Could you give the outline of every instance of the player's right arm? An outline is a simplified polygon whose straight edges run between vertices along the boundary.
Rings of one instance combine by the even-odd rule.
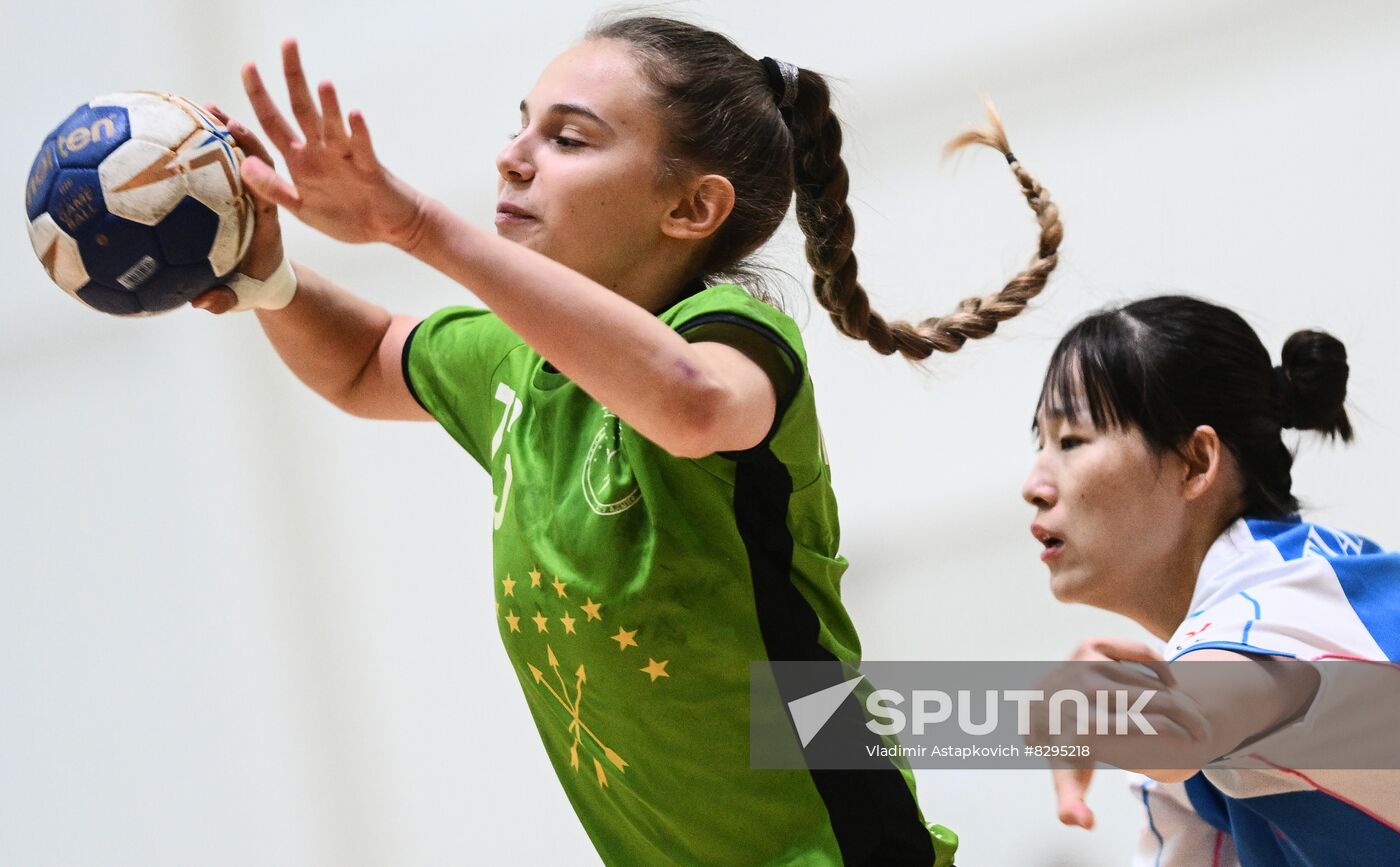
[[[260,324],[281,359],[302,382],[337,407],[355,416],[378,419],[431,420],[431,416],[415,401],[404,380],[401,361],[405,342],[418,320],[413,317],[392,315],[388,310],[360,298],[300,263],[293,265],[298,285],[290,303],[278,310],[256,310]],[[257,199],[254,234],[239,271],[257,280],[267,279],[284,257],[276,204]],[[270,162],[270,155],[251,130],[210,106],[246,152]],[[191,303],[216,314],[230,311],[238,300],[233,290],[220,286],[201,295]]]
[[[305,384],[340,409],[362,418],[429,421],[433,419],[414,399],[405,382],[402,368],[403,344],[420,319],[391,313],[358,297],[300,263],[294,264],[299,289],[290,304],[280,310],[256,310],[261,326],[283,362]]]

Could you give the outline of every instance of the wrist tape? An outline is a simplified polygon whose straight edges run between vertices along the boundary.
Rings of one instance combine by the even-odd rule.
[[[227,281],[226,285],[233,290],[239,300],[233,311],[245,311],[255,309],[274,310],[283,308],[292,300],[297,288],[297,279],[289,261],[285,257],[273,273],[263,280],[258,280],[236,271]]]

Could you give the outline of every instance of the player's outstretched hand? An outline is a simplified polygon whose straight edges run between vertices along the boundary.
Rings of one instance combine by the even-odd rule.
[[[1164,687],[1174,687],[1176,682],[1170,668],[1152,648],[1140,642],[1113,638],[1093,638],[1081,642],[1071,655],[1070,661],[1078,663],[1093,662],[1107,663],[1122,662],[1135,662],[1151,670]],[[1063,824],[1091,830],[1095,824],[1095,814],[1086,801],[1086,795],[1094,774],[1094,766],[1051,767],[1059,821]],[[1094,691],[1081,685],[1089,694]]]
[[[268,161],[253,156],[243,162],[242,179],[255,194],[287,209],[308,225],[336,239],[352,243],[383,241],[408,247],[419,224],[422,196],[379,164],[365,120],[357,110],[349,113],[347,127],[334,86],[328,80],[318,86],[319,106],[307,85],[295,39],[286,39],[282,45],[282,58],[290,105],[301,135],[276,107],[255,65],[249,62],[242,69],[242,80],[255,114],[270,142],[282,155],[290,180],[278,176]]]
[[[247,252],[236,270],[256,280],[266,280],[285,258],[276,204],[253,191],[254,213],[254,230]],[[245,162],[249,159],[258,159],[270,167],[274,163],[266,148],[253,132],[244,125],[232,119],[217,106],[208,103],[203,107],[230,131],[238,147],[245,153]],[[234,291],[226,286],[219,286],[202,293],[191,302],[192,306],[217,314],[228,312],[236,306],[239,300]]]
[[[1095,823],[1095,814],[1086,802],[1086,794],[1094,773],[1094,767],[1060,767],[1051,769],[1056,798],[1058,818],[1062,824],[1092,830]]]

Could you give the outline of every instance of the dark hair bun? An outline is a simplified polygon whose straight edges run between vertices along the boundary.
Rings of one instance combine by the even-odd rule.
[[[1289,337],[1283,349],[1281,366],[1277,368],[1282,422],[1284,427],[1321,432],[1331,437],[1339,436],[1345,441],[1352,441],[1353,431],[1344,408],[1349,370],[1345,347],[1342,342],[1326,332],[1314,330],[1302,330]]]

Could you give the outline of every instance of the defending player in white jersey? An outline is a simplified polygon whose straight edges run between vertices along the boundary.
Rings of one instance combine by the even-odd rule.
[[[1288,340],[1277,368],[1250,325],[1232,311],[1197,299],[1175,296],[1149,299],[1089,316],[1069,331],[1052,356],[1034,422],[1042,446],[1022,494],[1038,510],[1033,527],[1058,600],[1085,603],[1130,617],[1165,642],[1168,678],[1200,707],[1198,761],[1183,771],[1148,771],[1133,783],[1147,816],[1135,865],[1281,867],[1400,864],[1400,770],[1311,770],[1270,761],[1268,744],[1280,738],[1336,738],[1358,701],[1330,692],[1338,665],[1298,666],[1278,659],[1400,661],[1400,557],[1361,537],[1305,523],[1291,489],[1292,454],[1281,439],[1286,427],[1351,440],[1352,430],[1343,406],[1348,372],[1344,345],[1326,333],[1302,330]],[[1089,828],[1094,818],[1083,799],[1092,770],[1055,771],[1061,822]],[[1161,662],[1162,656],[1138,642],[1096,640],[1081,644],[1075,658]],[[1193,689],[1193,674],[1177,660],[1241,662],[1229,668],[1229,689]],[[1396,666],[1351,666],[1373,672],[1378,690],[1400,686]],[[1248,750],[1257,766],[1243,769],[1215,759]]]

